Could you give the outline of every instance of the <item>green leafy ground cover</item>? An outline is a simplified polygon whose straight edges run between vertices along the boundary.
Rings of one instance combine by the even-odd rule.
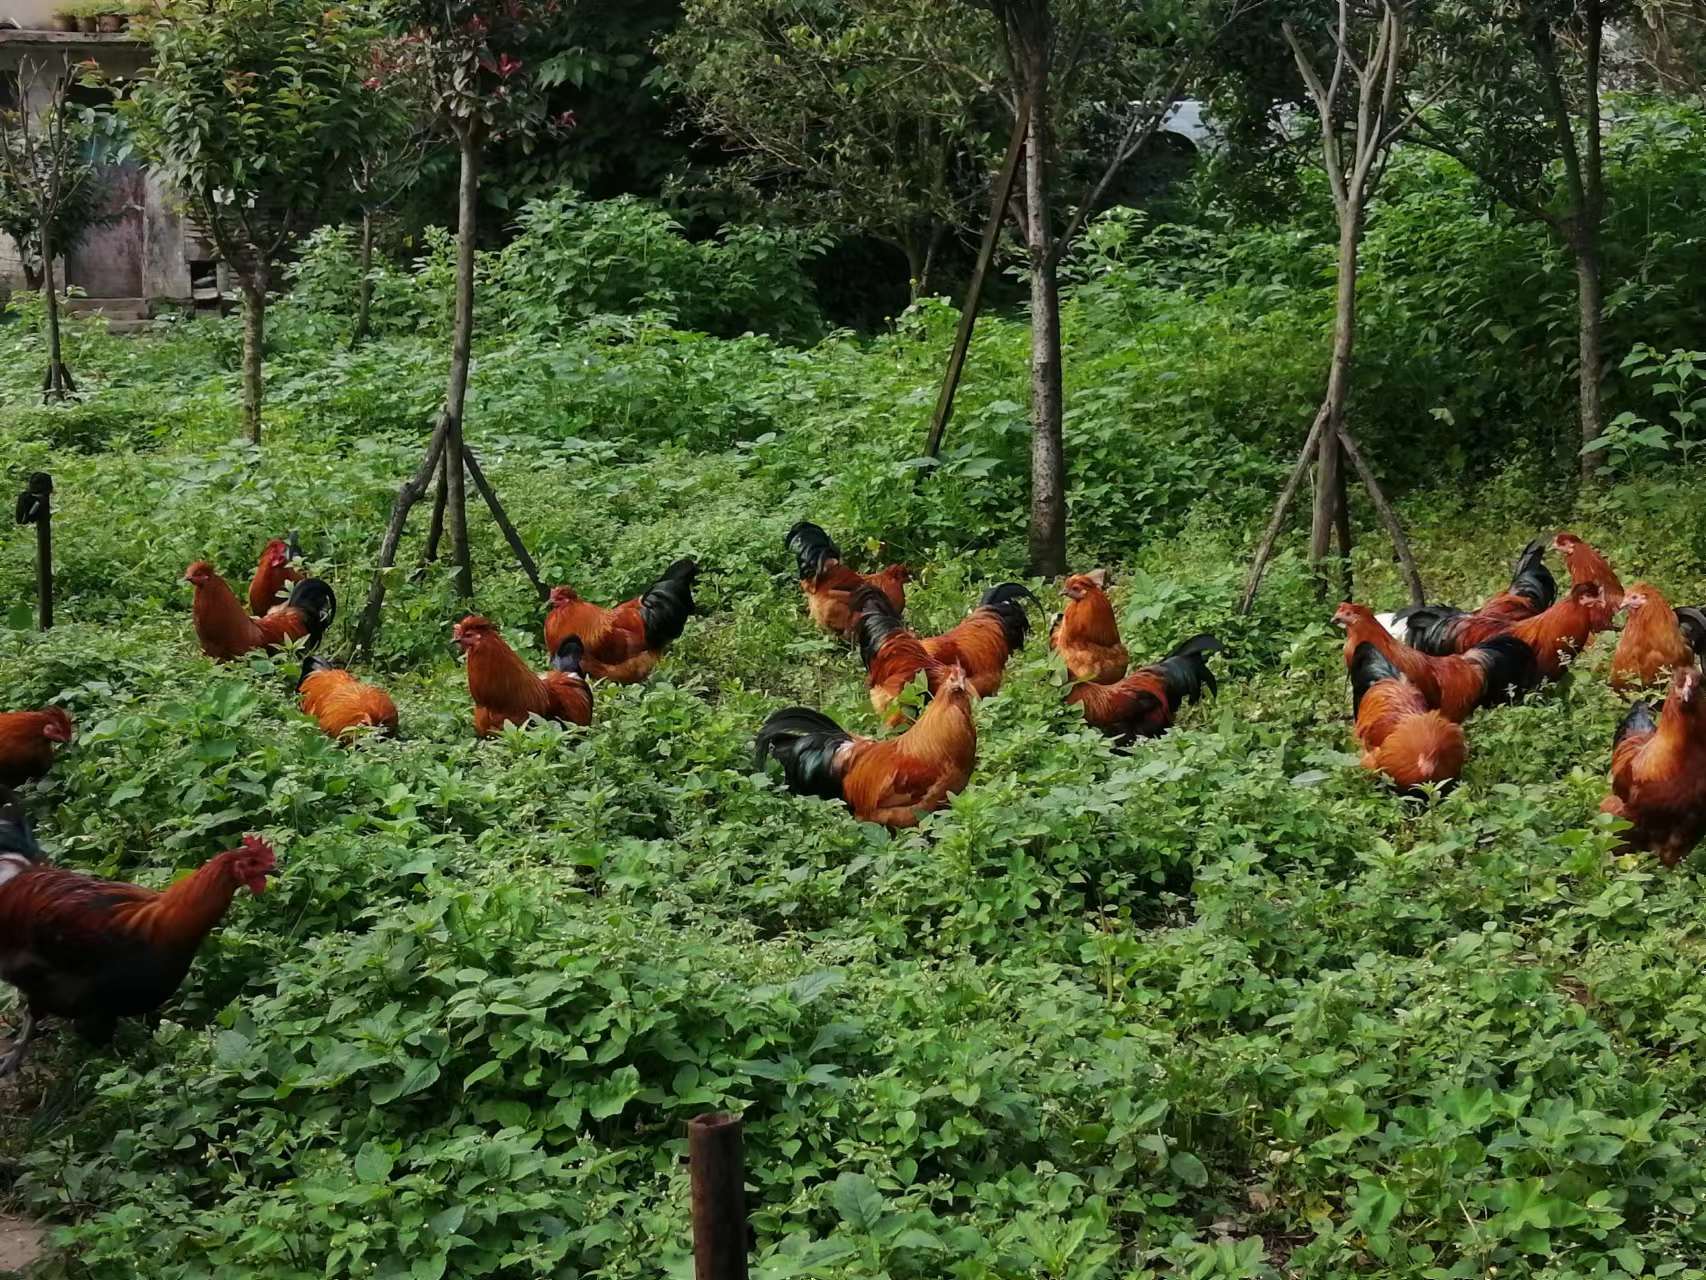
[[[873,343],[839,336],[806,350],[602,315],[550,334],[509,326],[479,352],[470,436],[548,574],[600,599],[625,598],[681,553],[701,558],[703,611],[649,686],[602,689],[591,731],[539,727],[476,744],[448,627],[460,613],[443,570],[394,588],[373,672],[401,705],[404,739],[340,749],[294,711],[288,659],[217,668],[195,651],[182,569],[200,556],[243,578],[264,540],[290,528],[345,604],[329,647],[343,653],[396,483],[416,458],[441,377],[441,343],[397,332],[351,354],[326,311],[282,308],[264,448],[236,444],[231,330],[202,323],[136,342],[75,328],[69,357],[88,396],[63,410],[32,407],[40,350],[21,324],[0,331],[0,437],[9,481],[44,467],[56,475],[61,626],[31,633],[29,531],[0,529],[0,692],[9,707],[63,701],[80,737],[33,799],[49,849],[72,866],[160,885],[251,829],[276,840],[284,872],[265,898],[240,900],[157,1028],[131,1027],[98,1053],[56,1035],[3,1106],[0,1157],[14,1206],[66,1225],[59,1268],[71,1276],[630,1277],[689,1274],[685,1120],[711,1107],[743,1108],[761,1277],[1629,1277],[1706,1275],[1702,904],[1696,872],[1618,856],[1598,814],[1620,702],[1604,685],[1604,642],[1562,686],[1472,721],[1466,784],[1436,804],[1398,802],[1355,767],[1338,642],[1293,558],[1283,559],[1251,619],[1232,616],[1244,554],[1317,389],[1322,329],[1225,274],[1210,292],[1106,266],[1068,310],[1076,561],[1113,564],[1127,643],[1145,657],[1204,627],[1227,640],[1221,693],[1167,738],[1122,756],[1060,706],[1065,675],[1036,642],[979,712],[980,756],[971,788],[917,831],[891,836],[754,771],[750,738],[768,710],[799,700],[874,732],[856,660],[807,624],[780,540],[801,516],[923,570],[908,611],[939,630],[1022,558],[1024,327],[984,324],[944,465],[915,490],[912,461],[954,317],[931,303]],[[1697,473],[1657,469],[1571,510],[1518,445],[1477,485],[1411,489],[1403,506],[1434,593],[1464,600],[1493,591],[1523,541],[1566,522],[1680,600],[1706,599],[1706,504]],[[478,603],[539,664],[541,611],[476,511]],[[1397,579],[1371,535],[1355,566],[1366,598],[1396,605]],[[1407,443],[1385,434],[1370,444],[1392,466]]]

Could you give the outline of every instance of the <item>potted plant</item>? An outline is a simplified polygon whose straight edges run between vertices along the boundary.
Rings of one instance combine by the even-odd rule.
[[[102,33],[109,34],[116,34],[122,32],[128,24],[129,16],[125,11],[108,11],[97,15],[98,30]]]
[[[76,32],[79,28],[79,18],[74,9],[68,7],[54,11],[52,15],[53,28],[62,32]]]

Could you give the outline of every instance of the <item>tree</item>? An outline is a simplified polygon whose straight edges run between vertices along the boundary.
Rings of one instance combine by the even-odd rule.
[[[545,118],[545,92],[556,79],[546,61],[553,34],[567,17],[559,0],[392,0],[389,17],[402,34],[390,44],[370,85],[422,97],[440,126],[454,139],[459,159],[456,286],[451,349],[444,406],[419,469],[399,490],[382,543],[380,559],[357,632],[356,648],[367,650],[377,632],[387,580],[410,511],[438,473],[436,526],[442,521],[448,533],[458,595],[472,597],[473,579],[466,517],[465,478],[472,478],[541,598],[546,594],[533,561],[464,440],[464,417],[473,339],[479,185],[484,148],[493,141],[572,125],[572,117]]]
[[[1084,224],[1128,162],[1142,150],[1189,85],[1200,58],[1235,18],[1260,0],[980,0],[996,19],[996,37],[1011,105],[1029,104],[1024,179],[1018,212],[1030,275],[1032,343],[1031,365],[1032,483],[1028,536],[1030,572],[1053,577],[1066,570],[1066,468],[1058,269]],[[1110,139],[1096,150],[1095,177],[1068,217],[1058,217],[1055,179],[1072,144],[1091,136]]]
[[[419,183],[436,134],[421,105],[405,92],[375,93],[376,108],[362,147],[351,157],[348,178],[350,197],[360,219],[358,298],[351,347],[359,346],[370,334],[373,287],[372,273],[377,221]],[[379,89],[381,80],[371,79],[371,87]]]
[[[20,104],[16,111],[0,111],[0,226],[16,243],[28,277],[32,256],[37,263],[43,299],[49,363],[43,386],[45,400],[61,400],[75,388],[63,358],[54,257],[72,250],[85,232],[99,221],[103,190],[89,151],[101,115],[91,109],[74,109],[67,100],[79,70],[68,66],[56,75],[28,60],[19,68]],[[31,110],[28,89],[45,83],[51,85],[39,110]]]
[[[681,23],[658,49],[697,125],[735,150],[734,158],[710,180],[812,222],[864,233],[905,254],[914,298],[927,289],[938,251],[947,234],[971,220],[982,186],[980,157],[994,109],[992,49],[977,24],[944,20],[943,6],[926,0],[689,0]]]
[[[1339,226],[1335,319],[1331,359],[1325,396],[1256,557],[1241,607],[1248,612],[1291,499],[1313,454],[1316,470],[1310,549],[1310,561],[1320,574],[1337,534],[1344,596],[1351,595],[1351,530],[1343,466],[1347,458],[1355,464],[1392,537],[1408,579],[1413,604],[1423,604],[1421,580],[1400,525],[1346,428],[1346,410],[1352,379],[1356,329],[1356,297],[1359,257],[1368,205],[1378,189],[1391,149],[1415,121],[1417,113],[1405,100],[1414,0],[1336,0],[1335,11],[1317,26],[1282,21],[1282,32],[1318,119],[1323,161]]]
[[[316,0],[184,0],[145,24],[152,47],[151,71],[122,103],[138,148],[153,168],[185,195],[237,279],[243,302],[243,420],[250,440],[260,441],[265,310],[276,261],[288,242],[338,197],[351,157],[363,142],[372,92],[364,87],[375,30],[359,5],[331,6]]]
[[[1546,225],[1571,254],[1577,279],[1580,464],[1583,482],[1592,482],[1602,461],[1604,356],[1602,334],[1605,289],[1600,234],[1605,213],[1601,107],[1607,26],[1636,12],[1637,0],[1440,0],[1432,8],[1423,44],[1432,81],[1450,87],[1421,121],[1416,140],[1455,159],[1476,176],[1493,196],[1520,216]]]

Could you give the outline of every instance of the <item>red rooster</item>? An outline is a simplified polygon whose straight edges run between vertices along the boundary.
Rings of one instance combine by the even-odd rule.
[[[636,683],[647,679],[668,646],[683,633],[686,619],[696,611],[691,589],[700,570],[694,559],[679,559],[641,596],[609,609],[586,602],[570,587],[560,586],[552,590],[545,628],[546,649],[554,655],[569,636],[579,636],[582,644],[585,674],[619,683]]]
[[[874,587],[862,586],[853,594],[853,606],[858,612],[855,632],[867,670],[867,681],[874,709],[895,725],[903,719],[897,708],[889,714],[894,700],[919,671],[926,672],[929,690],[934,695],[948,667],[960,666],[981,698],[991,696],[1001,688],[1007,659],[1022,647],[1030,631],[1022,600],[1035,597],[1020,583],[1003,583],[986,591],[969,617],[949,631],[934,637],[919,637],[905,625],[889,599]]]
[[[1579,582],[1572,586],[1570,594],[1546,611],[1509,628],[1509,633],[1524,642],[1534,654],[1541,673],[1548,679],[1561,679],[1567,663],[1583,650],[1594,634],[1610,627],[1613,609],[1602,586],[1595,582]]]
[[[290,640],[306,639],[309,650],[317,645],[336,614],[336,597],[327,583],[311,577],[298,582],[287,602],[257,619],[246,613],[231,588],[208,561],[198,561],[189,566],[184,579],[194,585],[192,616],[196,636],[204,653],[217,661],[228,661],[255,650],[274,652]]]
[[[819,626],[838,635],[849,635],[857,622],[859,611],[853,601],[854,594],[863,586],[875,587],[886,597],[897,615],[905,611],[905,583],[911,579],[911,570],[904,564],[892,564],[874,574],[860,574],[843,563],[841,551],[822,528],[808,521],[800,521],[790,528],[783,545],[796,553],[800,587],[805,597],[810,615]]]
[[[1706,696],[1702,696],[1703,675],[1697,668],[1675,672],[1659,717],[1655,721],[1649,703],[1637,703],[1619,727],[1614,740],[1611,793],[1600,808],[1634,825],[1625,840],[1630,847],[1652,851],[1666,867],[1674,866],[1691,852],[1706,832]]]
[[[1207,656],[1224,648],[1215,636],[1203,633],[1184,641],[1161,661],[1133,672],[1115,683],[1101,684],[1086,680],[1075,684],[1064,701],[1082,708],[1087,723],[1128,746],[1136,739],[1156,737],[1172,727],[1180,705],[1200,700],[1204,686],[1212,693],[1217,691],[1216,679],[1207,664]]]
[[[1359,644],[1348,660],[1352,682],[1356,736],[1363,747],[1362,766],[1371,771],[1383,773],[1403,789],[1447,782],[1459,776],[1467,756],[1467,743],[1461,726],[1429,707],[1425,698],[1376,645],[1366,642]]]
[[[1069,602],[1058,623],[1050,630],[1050,645],[1062,656],[1072,680],[1111,684],[1125,676],[1129,661],[1128,652],[1122,642],[1111,604],[1106,594],[1106,572],[1099,569],[1087,574],[1072,575],[1065,580],[1062,590]]]
[[[364,727],[372,727],[385,736],[396,737],[400,718],[394,701],[383,689],[357,680],[347,672],[318,657],[305,659],[297,686],[302,711],[316,720],[326,734],[335,739],[346,737]]]
[[[1555,536],[1552,545],[1564,558],[1573,586],[1588,584],[1599,585],[1613,613],[1622,606],[1624,590],[1617,576],[1603,556],[1574,533],[1560,532]]]
[[[1696,664],[1697,654],[1706,653],[1706,610],[1673,608],[1661,592],[1648,583],[1638,582],[1625,593],[1622,609],[1628,616],[1614,655],[1610,679],[1613,686],[1620,689],[1655,684],[1664,675]]]
[[[593,704],[592,690],[581,668],[582,644],[578,636],[565,636],[551,661],[552,670],[542,677],[535,674],[504,640],[494,625],[483,616],[469,615],[453,628],[453,640],[465,652],[469,690],[475,705],[475,728],[479,737],[498,735],[506,725],[522,725],[532,716],[585,726],[592,722]]]
[[[263,617],[282,602],[287,584],[301,581],[305,575],[290,563],[293,558],[291,547],[284,539],[274,539],[266,544],[250,583],[248,596],[249,612],[256,617]]]
[[[1406,643],[1428,655],[1444,656],[1461,653],[1507,630],[1510,625],[1534,616],[1551,607],[1557,599],[1556,582],[1544,563],[1545,542],[1537,537],[1526,546],[1516,563],[1509,589],[1493,597],[1472,613],[1446,606],[1428,605],[1403,610],[1394,615],[1394,626],[1403,623]]]
[[[1439,710],[1448,720],[1459,724],[1476,709],[1506,702],[1538,685],[1538,665],[1534,654],[1525,643],[1509,634],[1495,635],[1461,655],[1440,656],[1425,654],[1394,639],[1366,606],[1345,602],[1336,612],[1332,621],[1347,630],[1343,657],[1349,669],[1360,646],[1370,644],[1421,694],[1430,709]]]
[[[0,787],[12,788],[40,778],[48,772],[53,762],[55,747],[72,741],[74,726],[72,718],[63,708],[50,707],[41,710],[0,713]]]
[[[258,895],[277,866],[272,846],[257,837],[247,835],[239,848],[216,855],[198,871],[161,892],[132,884],[101,880],[35,860],[40,854],[9,852],[0,854],[0,978],[20,990],[25,1000],[25,1018],[9,1053],[0,1059],[0,1078],[17,1071],[42,1019],[52,1016],[73,1019],[87,1039],[105,1040],[119,1018],[141,1016],[155,1010],[180,987],[202,942],[223,918],[236,892],[243,887]]]
[[[788,789],[797,794],[844,800],[857,818],[894,828],[915,826],[921,813],[939,808],[966,786],[975,763],[976,733],[972,709],[975,691],[963,670],[947,668],[935,695],[915,723],[894,739],[877,740],[849,734],[820,712],[799,706],[779,711],[768,717],[755,741],[759,767],[769,755],[781,763]]]

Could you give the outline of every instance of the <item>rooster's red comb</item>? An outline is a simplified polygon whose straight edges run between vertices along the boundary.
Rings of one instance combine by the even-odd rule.
[[[241,851],[252,855],[263,856],[268,859],[275,859],[275,852],[272,844],[262,837],[252,834],[247,834],[242,838]]]

